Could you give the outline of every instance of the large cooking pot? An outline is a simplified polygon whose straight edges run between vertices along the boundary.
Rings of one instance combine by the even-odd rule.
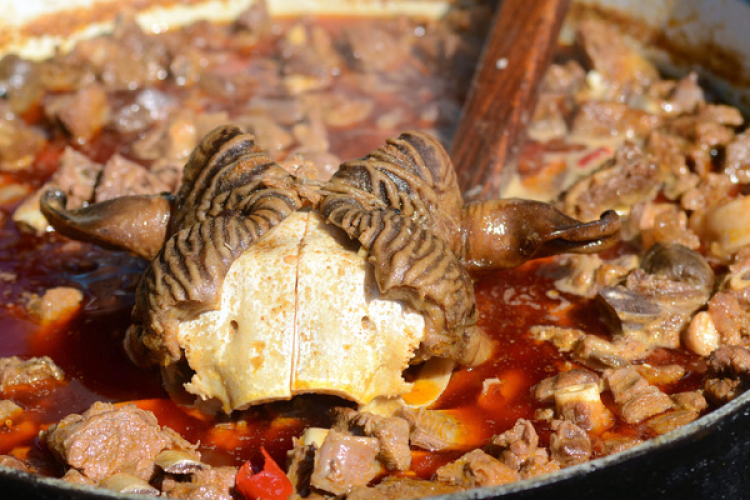
[[[594,460],[544,476],[499,487],[483,488],[443,497],[455,500],[503,498],[518,499],[574,498],[579,499],[737,499],[750,498],[750,392],[717,410],[679,429],[618,454]],[[724,98],[748,112],[750,108],[750,29],[750,0],[578,0],[574,5],[614,10],[623,22],[638,24],[647,51],[667,72],[699,71]],[[114,0],[101,1],[92,6],[89,0],[70,2],[0,0],[4,14],[0,22],[0,54],[11,51],[34,57],[45,57],[57,45],[107,30],[111,23]],[[139,497],[73,485],[63,481],[0,468],[0,498],[71,499],[126,499]],[[271,13],[287,13],[312,8],[331,12],[353,9],[358,12],[377,10],[382,13],[419,12],[438,16],[445,8],[445,2],[426,0],[339,0],[323,2],[268,0]],[[145,10],[143,21],[153,27],[188,22],[201,17],[230,18],[248,6],[251,0],[229,0],[221,2],[187,2],[188,7],[165,0],[131,3]],[[59,22],[61,15],[78,23]],[[84,6],[74,12],[69,10],[72,4]],[[54,12],[57,23],[50,23],[50,12]]]

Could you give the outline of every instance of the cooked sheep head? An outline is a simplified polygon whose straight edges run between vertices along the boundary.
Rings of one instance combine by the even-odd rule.
[[[190,156],[177,197],[130,197],[117,201],[117,207],[100,204],[76,211],[65,211],[65,200],[50,192],[41,202],[50,223],[64,234],[106,246],[125,248],[152,261],[138,286],[132,324],[125,341],[129,354],[138,365],[161,364],[167,381],[183,378],[185,390],[205,400],[218,401],[225,412],[306,392],[331,393],[365,404],[377,396],[396,396],[410,390],[401,373],[410,364],[437,357],[475,365],[491,355],[491,343],[478,327],[473,286],[468,270],[511,267],[535,257],[562,252],[594,252],[613,245],[619,231],[619,219],[612,212],[593,222],[583,224],[542,203],[519,200],[498,201],[464,207],[450,160],[439,142],[424,133],[408,132],[361,159],[346,162],[325,186],[299,179],[283,169],[235,126],[225,126],[212,131]]]

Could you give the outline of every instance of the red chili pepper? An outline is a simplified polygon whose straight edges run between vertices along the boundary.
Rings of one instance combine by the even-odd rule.
[[[264,467],[261,472],[254,473],[252,465],[249,461],[241,466],[236,477],[236,489],[248,500],[286,500],[293,492],[293,487],[291,482],[283,471],[270,456],[263,447],[260,448],[265,460]]]

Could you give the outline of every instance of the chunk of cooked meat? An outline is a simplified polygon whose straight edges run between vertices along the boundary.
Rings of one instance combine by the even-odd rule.
[[[496,459],[481,450],[477,449],[464,455],[455,461],[440,467],[435,474],[435,479],[439,482],[460,487],[464,489],[505,484],[519,480],[521,476],[515,469]]]
[[[708,359],[708,368],[705,385],[706,395],[711,401],[717,404],[723,404],[735,398],[747,389],[750,382],[750,349],[742,346],[722,346],[711,353]]]
[[[600,377],[595,373],[586,369],[575,368],[570,370],[562,372],[552,377],[545,378],[533,388],[533,395],[536,400],[543,403],[550,403],[554,402],[555,394],[559,390],[569,386],[579,385],[591,383],[598,385],[600,384]]]
[[[0,390],[6,390],[11,387],[21,385],[32,384],[50,380],[54,380],[58,381],[63,380],[65,376],[62,370],[56,365],[52,359],[46,356],[24,360],[16,356],[0,358]]]
[[[637,423],[671,409],[674,405],[670,398],[656,387],[649,384],[633,367],[619,368],[604,371],[604,379],[612,393],[621,415],[625,421],[632,424]]]
[[[152,412],[139,409],[134,405],[129,404],[119,407],[106,403],[97,402],[81,415],[73,414],[66,417],[43,432],[40,439],[60,462],[79,471],[89,479],[99,482],[118,473],[128,473],[146,481],[152,480],[156,472],[155,460],[157,455],[164,450],[176,449],[193,451],[196,447],[186,441],[170,428],[160,426]]]
[[[572,185],[562,196],[561,202],[564,212],[583,221],[593,220],[603,212],[610,209],[628,210],[635,203],[653,199],[661,186],[662,180],[658,166],[652,157],[644,153],[641,148],[631,144],[626,144],[618,150],[612,163],[606,164],[592,175],[583,178]]]
[[[315,456],[315,461],[310,480],[311,486],[336,495],[342,495],[352,490],[356,486],[366,485],[383,470],[377,457],[380,452],[380,445],[377,438],[352,436],[335,431],[329,431]]]
[[[450,494],[463,490],[459,486],[433,481],[393,476],[389,476],[376,485],[369,487],[366,486],[356,487],[346,496],[347,500],[405,500],[430,496]]]
[[[431,451],[458,449],[465,447],[465,436],[466,432],[465,425],[453,414],[438,410],[430,410],[423,408],[412,409],[405,407],[398,411],[398,416],[403,418],[410,424],[410,442],[412,446]]]
[[[552,430],[555,431],[550,437],[550,454],[553,459],[563,467],[570,466],[587,461],[590,457],[592,453],[592,444],[586,432],[572,422],[565,420],[561,421],[557,420],[552,422]]]
[[[492,438],[486,449],[489,454],[496,457],[513,471],[517,471],[522,479],[558,470],[560,466],[555,460],[551,460],[547,450],[539,446],[539,437],[530,421],[520,418],[511,429]]]
[[[338,417],[333,429],[342,432],[348,431],[356,435],[363,435],[377,438],[380,444],[379,460],[383,463],[386,469],[404,471],[408,470],[411,463],[411,453],[409,445],[410,425],[404,418],[379,416],[368,412],[360,412],[347,408],[340,408]]]
[[[161,486],[161,492],[171,498],[178,498],[188,500],[237,500],[243,498],[235,489],[235,479],[238,471],[238,467],[225,466],[221,467],[211,467],[191,473],[189,481],[179,481],[169,477],[165,478]]]

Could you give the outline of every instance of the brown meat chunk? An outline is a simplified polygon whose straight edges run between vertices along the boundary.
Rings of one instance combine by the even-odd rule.
[[[612,341],[593,335],[585,335],[574,347],[573,355],[576,361],[596,370],[603,370],[607,368],[617,368],[627,366],[632,362],[644,359],[651,350],[648,346],[639,340],[618,336]]]
[[[14,221],[34,230],[38,233],[44,232],[49,224],[39,210],[39,201],[43,193],[52,188],[61,189],[67,196],[67,208],[78,208],[93,199],[94,188],[101,170],[102,166],[70,147],[67,147],[60,158],[60,164],[57,171],[53,174],[49,181],[23,202],[15,211],[13,217]]]
[[[750,287],[746,287],[739,290],[728,289],[715,293],[708,302],[708,313],[713,324],[721,337],[721,343],[728,345],[738,345],[745,346],[750,345],[750,303]]]
[[[626,42],[625,37],[612,35],[618,31],[615,27],[605,22],[592,19],[584,21],[580,24],[576,33],[576,43],[581,46],[587,59],[588,65],[600,73],[610,88],[605,97],[610,98],[625,97],[641,92],[653,82],[660,78],[657,69]]]
[[[170,186],[161,180],[142,166],[115,153],[105,165],[103,169],[95,190],[95,202],[105,201],[123,196],[149,194],[156,194],[170,191]]]
[[[30,384],[50,380],[63,380],[65,375],[61,369],[47,356],[31,358],[27,360],[23,360],[15,355],[10,357],[0,358],[0,390],[5,390],[13,386]]]
[[[76,312],[80,307],[84,297],[82,292],[76,288],[68,287],[57,287],[47,290],[41,297],[33,295],[28,304],[28,310],[31,315],[43,323],[53,322],[69,316]]]
[[[605,456],[617,453],[626,450],[644,442],[640,439],[629,436],[622,436],[618,434],[613,434],[605,433],[601,438],[595,440],[593,448],[598,456]]]
[[[653,366],[644,364],[634,366],[634,368],[649,384],[658,385],[667,385],[672,384],[680,380],[685,375],[685,368],[681,365],[676,364],[659,366]]]
[[[552,428],[555,432],[550,437],[550,453],[552,458],[563,467],[566,467],[587,461],[590,457],[592,453],[592,444],[586,432],[575,424],[566,420],[557,420],[552,422]]]
[[[649,132],[661,124],[661,118],[631,107],[623,103],[607,101],[586,101],[579,108],[573,120],[572,133],[577,136],[591,138],[605,139],[617,137],[629,138],[645,136]]]
[[[653,417],[647,421],[647,425],[658,435],[662,435],[685,425],[693,421],[699,417],[700,413],[687,409],[674,409],[660,415]]]
[[[330,431],[315,456],[315,463],[310,482],[311,486],[338,495],[346,493],[356,486],[366,485],[381,472],[381,467],[377,457],[380,452],[380,443],[376,438],[351,436],[335,431]]]
[[[439,482],[401,477],[389,476],[375,486],[369,487],[363,486],[354,488],[347,496],[347,500],[403,500],[455,493],[463,489],[457,486]]]
[[[5,399],[0,401],[0,426],[4,425],[8,425],[12,423],[13,419],[17,418],[23,412],[23,408],[11,400]]]
[[[58,120],[72,137],[79,142],[88,142],[103,128],[109,119],[110,109],[107,100],[107,95],[103,87],[97,83],[92,83],[72,94],[55,96],[49,99],[45,105],[45,110],[49,118]]]
[[[734,182],[745,183],[750,182],[750,128],[735,136],[727,145],[725,149],[724,171]]]
[[[112,35],[98,37],[88,40],[80,40],[68,58],[78,65],[89,68],[95,73],[107,90],[133,90],[149,83],[162,80],[169,70],[169,55],[159,38],[149,37],[141,30],[133,15],[122,13],[117,17]]]
[[[316,446],[312,445],[305,445],[303,439],[295,439],[293,448],[287,454],[288,467],[287,468],[287,476],[291,481],[294,491],[302,497],[307,497],[310,492],[310,483],[311,475],[314,469],[315,461]]]
[[[166,478],[162,483],[162,492],[171,498],[179,498],[189,500],[237,500],[243,498],[235,490],[235,478],[239,468],[226,466],[199,470],[191,474],[189,482]]]
[[[156,472],[155,457],[164,450],[175,449],[194,451],[195,447],[183,439],[169,428],[160,426],[152,412],[141,410],[134,405],[130,404],[118,408],[110,404],[97,402],[81,415],[73,414],[66,417],[43,432],[41,439],[57,458],[61,462],[80,471],[85,476],[97,482],[117,473],[129,473],[149,482]]]
[[[494,436],[491,440],[488,449],[492,455],[496,456],[504,463],[515,470],[520,470],[524,463],[533,457],[538,447],[539,438],[533,425],[530,421],[523,419],[519,419],[511,429],[501,434]]]
[[[622,209],[633,205],[638,202],[653,199],[661,185],[660,173],[657,164],[638,147],[627,143],[617,151],[613,163],[605,165],[592,175],[583,178],[572,185],[562,197],[563,212],[584,221],[596,220],[604,211],[611,209]]]
[[[5,467],[14,469],[19,470],[25,472],[32,472],[32,469],[24,462],[16,458],[9,455],[0,455],[0,467]]]
[[[742,346],[732,346],[724,345],[712,352],[708,359],[708,370],[706,374],[707,379],[705,384],[706,396],[716,404],[722,404],[732,400],[745,391],[750,383],[750,349]]]
[[[590,383],[600,384],[600,377],[595,373],[589,370],[576,368],[545,379],[532,388],[535,399],[540,402],[549,404],[554,402],[554,393],[559,390],[565,387]]]
[[[408,470],[411,463],[411,452],[409,447],[410,425],[405,419],[398,417],[384,417],[365,412],[360,412],[347,408],[342,408],[339,412],[337,422],[332,429],[344,432],[348,431],[356,435],[363,435],[377,438],[380,444],[380,452],[378,457],[388,470],[398,470],[403,471]]]
[[[484,486],[490,486],[510,483],[521,479],[521,475],[514,469],[499,460],[494,458],[481,450],[477,449],[463,455],[457,460],[441,467],[436,471],[435,479],[440,482],[466,489]]]
[[[670,398],[656,387],[651,385],[632,367],[623,368],[604,371],[604,379],[611,391],[625,421],[629,423],[637,423],[671,409],[673,404]]]
[[[465,430],[461,422],[451,414],[436,410],[402,408],[397,415],[409,422],[410,428],[410,442],[412,446],[431,451],[454,449],[461,446]]]
[[[40,132],[28,125],[24,120],[10,112],[0,100],[0,170],[9,171],[24,169],[31,166],[36,155],[44,146],[44,137]]]

